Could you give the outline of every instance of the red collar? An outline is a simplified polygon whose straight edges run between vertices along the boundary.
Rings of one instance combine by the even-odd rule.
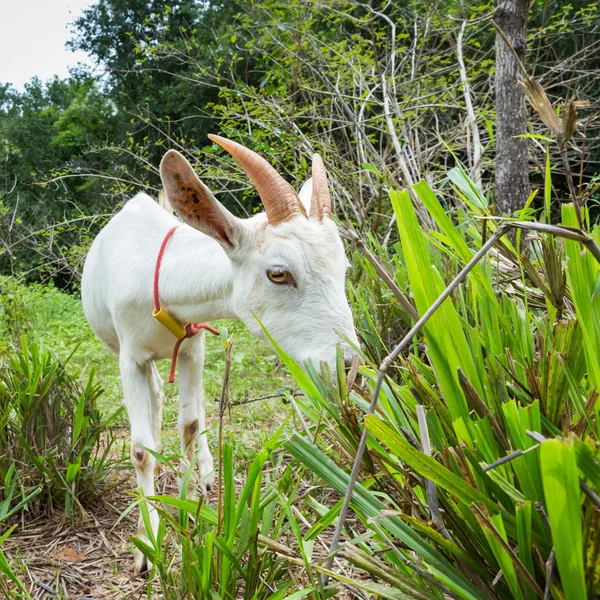
[[[169,380],[172,384],[175,380],[175,370],[179,348],[183,340],[195,336],[201,329],[206,329],[215,335],[219,335],[218,331],[212,327],[204,323],[188,323],[183,326],[178,322],[166,311],[160,306],[159,293],[159,280],[161,263],[167,245],[178,226],[174,226],[168,232],[163,240],[157,257],[154,276],[153,295],[154,293],[154,312],[151,314],[177,338],[173,351]]]

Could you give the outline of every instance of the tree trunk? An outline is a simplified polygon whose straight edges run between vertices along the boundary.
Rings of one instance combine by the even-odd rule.
[[[496,160],[495,195],[497,208],[501,214],[511,214],[524,207],[529,193],[527,139],[515,137],[526,132],[525,92],[520,82],[522,75],[517,61],[501,35],[496,33],[496,74],[495,78],[496,108]],[[505,35],[524,66],[525,60],[527,22],[530,0],[498,0],[494,21]]]

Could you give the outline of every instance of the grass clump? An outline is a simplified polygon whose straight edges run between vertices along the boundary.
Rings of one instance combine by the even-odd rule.
[[[66,514],[71,516],[81,511],[86,503],[99,497],[109,481],[113,479],[109,474],[114,468],[114,459],[111,454],[115,440],[108,428],[115,415],[106,420],[96,406],[102,390],[94,381],[93,370],[84,384],[67,372],[65,365],[50,352],[42,350],[38,344],[21,337],[20,346],[7,351],[1,358],[0,388],[0,494],[4,501],[11,499],[18,503],[28,498],[27,509],[32,516],[63,506]]]

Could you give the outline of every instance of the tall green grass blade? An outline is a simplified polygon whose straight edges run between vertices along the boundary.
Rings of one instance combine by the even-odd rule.
[[[550,153],[547,145],[546,147],[545,175],[544,178],[544,196],[545,216],[547,224],[551,224],[551,195],[552,191],[551,172]]]
[[[484,534],[501,569],[505,580],[512,593],[512,597],[516,600],[522,600],[523,597],[521,591],[513,562],[513,558],[505,548],[488,529],[484,528]],[[498,534],[506,542],[507,538],[502,519],[500,515],[493,515],[490,519]]]
[[[428,543],[397,517],[391,516],[379,522],[379,524],[417,553],[420,558],[427,561],[429,565],[452,582],[456,592],[460,598],[483,598],[476,588],[439,553]],[[320,478],[340,494],[344,494],[349,481],[349,475],[342,470],[315,446],[298,434],[294,434],[290,440],[283,444],[287,451],[297,460],[311,470]],[[386,507],[383,503],[357,482],[352,499],[352,507],[366,518],[378,516]]]
[[[559,440],[549,440],[542,443],[540,450],[540,461],[548,516],[550,523],[557,564],[566,600],[580,600],[586,598],[586,590],[584,572],[581,508],[581,493],[579,488],[578,471],[575,449],[572,443]]]
[[[572,240],[564,240],[565,249],[567,257],[567,276],[578,320],[582,330],[584,342],[584,348],[589,375],[590,386],[600,390],[600,297],[594,295],[595,286],[600,274],[600,265],[589,252],[584,250],[580,243]],[[563,224],[572,227],[578,227],[575,207],[571,204],[562,204],[562,218]],[[597,235],[598,227],[593,234]]]
[[[478,390],[481,390],[481,383],[457,313],[450,299],[447,299],[424,327],[425,337],[440,386],[454,420],[462,418],[466,424],[469,420],[469,411],[462,390],[458,381],[458,368],[462,369]],[[411,286],[419,314],[424,314],[446,287],[434,264],[418,222],[408,192],[389,191],[396,218]],[[469,441],[473,440],[469,432]]]
[[[467,505],[474,503],[483,503],[491,513],[498,513],[501,509],[498,505],[478,490],[468,485],[464,480],[447,469],[433,458],[416,449],[386,424],[374,415],[368,415],[365,425],[369,432],[391,450],[394,456],[408,464],[421,475],[431,480],[442,489],[451,494],[458,500]]]
[[[535,577],[532,552],[531,553],[532,539],[532,527],[531,502],[520,502],[516,507],[517,532],[518,550],[518,557],[532,577]],[[525,590],[526,600],[534,600],[537,596],[528,584]]]

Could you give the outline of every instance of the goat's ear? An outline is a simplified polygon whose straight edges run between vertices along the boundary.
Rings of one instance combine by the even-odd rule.
[[[227,250],[233,250],[239,246],[241,233],[241,227],[239,222],[213,195],[197,176],[188,161],[178,152],[170,149],[161,160],[160,172],[164,188],[175,213],[188,224],[216,240]]]
[[[312,176],[304,183],[299,193],[300,200],[304,206],[307,214],[310,214],[312,193],[313,181]]]

